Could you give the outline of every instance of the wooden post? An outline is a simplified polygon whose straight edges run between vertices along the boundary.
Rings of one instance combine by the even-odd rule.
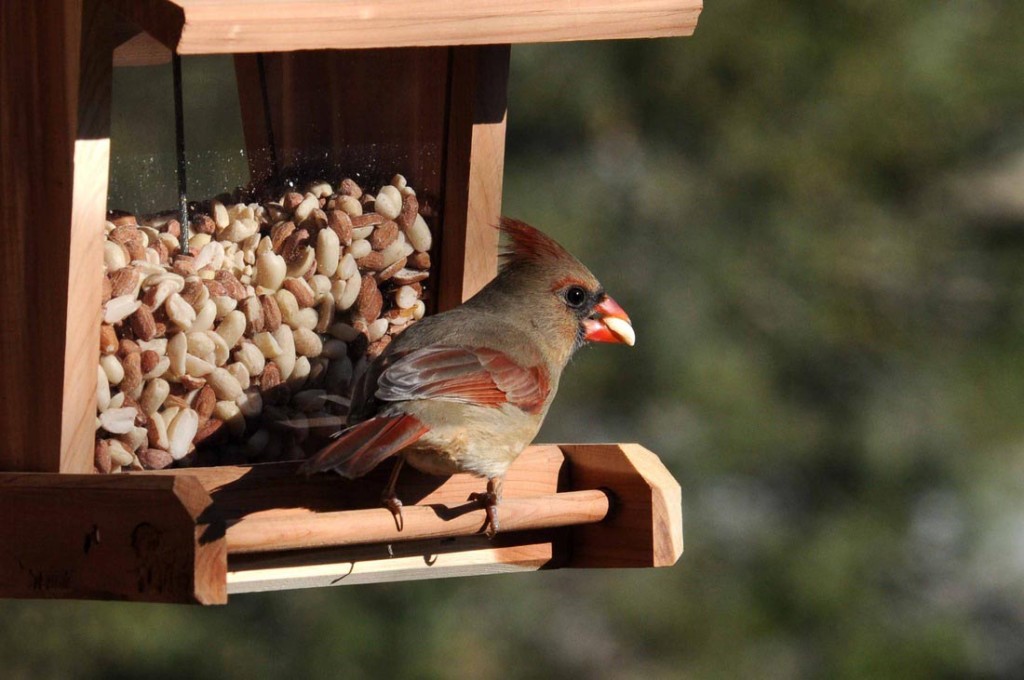
[[[501,205],[510,46],[506,44],[477,47],[452,47],[451,88],[445,189],[445,219],[441,242],[441,259],[444,263],[438,286],[438,310],[450,309],[472,296],[497,274],[498,233],[495,228],[501,213]]]

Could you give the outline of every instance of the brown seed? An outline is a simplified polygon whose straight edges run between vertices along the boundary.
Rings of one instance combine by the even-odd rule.
[[[113,466],[109,450],[110,445],[108,440],[98,439],[95,444],[94,464],[98,471],[105,474],[109,474],[112,470]]]
[[[282,315],[275,297],[270,295],[261,295],[260,302],[263,309],[264,327],[266,331],[274,332],[278,330],[282,322]]]
[[[293,278],[286,278],[283,283],[282,287],[292,293],[295,297],[300,308],[310,307],[314,304],[315,300],[314,294],[309,284],[304,281]]]
[[[130,224],[125,224],[115,227],[107,236],[108,239],[127,247],[128,243],[135,243],[142,247],[142,234],[134,223]],[[134,220],[134,216],[131,218]]]
[[[407,262],[407,258],[401,258],[379,272],[378,279],[383,282],[391,279],[395,274],[403,269]]]
[[[304,198],[303,194],[296,192],[289,192],[284,196],[282,204],[284,209],[291,213],[297,208]]]
[[[393,338],[389,335],[385,335],[368,346],[366,352],[367,357],[372,360],[377,358],[387,347],[391,342]]]
[[[361,286],[355,305],[356,313],[367,323],[371,323],[379,318],[383,304],[383,299],[376,280],[372,275],[368,274],[362,277]]]
[[[146,469],[163,469],[170,466],[174,461],[170,453],[164,450],[155,448],[144,448],[137,453],[139,460]]]
[[[190,305],[194,307],[202,295],[202,291],[205,286],[201,280],[192,279],[185,282],[184,286],[180,294],[183,299]]]
[[[141,390],[142,381],[141,358],[141,353],[137,351],[121,356],[121,361],[124,371],[124,376],[119,386],[120,390],[128,396],[135,396],[135,393]]]
[[[216,231],[216,223],[213,218],[205,214],[200,214],[192,219],[190,230],[192,234],[208,234],[213,235]]]
[[[210,297],[219,297],[228,295],[227,289],[221,281],[203,279],[202,284],[206,286],[209,292]]]
[[[369,212],[362,215],[351,217],[352,226],[358,228],[358,227],[375,226],[384,222],[385,218],[381,215],[375,212]]]
[[[326,214],[321,208],[317,208],[312,211],[308,217],[299,224],[299,228],[304,229],[309,233],[311,237],[315,237],[319,230],[328,226],[328,219]]]
[[[431,265],[429,253],[425,252],[415,252],[409,258],[408,267],[419,270],[429,270]]]
[[[384,260],[380,252],[376,251],[372,251],[367,255],[356,260],[357,264],[360,270],[379,271],[385,267]]]
[[[260,390],[263,392],[268,392],[280,385],[282,381],[280,369],[274,361],[268,361],[265,366],[264,370],[260,377]]]
[[[130,261],[141,260],[146,260],[146,250],[140,239],[139,241],[131,241],[123,245],[128,252]]]
[[[408,194],[403,197],[402,208],[400,213],[396,220],[399,226],[404,230],[409,228],[414,222],[419,210],[418,200],[414,194]]]
[[[409,285],[426,279],[429,275],[427,271],[403,268],[395,273],[391,279],[393,283],[400,286],[405,285]]]
[[[140,362],[140,367],[143,374],[147,374],[155,368],[160,363],[160,357],[154,350],[146,350],[141,353]]]
[[[145,304],[141,304],[137,310],[129,317],[129,321],[132,331],[138,340],[148,341],[155,337],[157,331],[156,322],[151,308]],[[144,369],[142,373],[147,373],[152,367],[151,365],[150,369]]]
[[[164,225],[162,230],[176,238],[180,238],[181,234],[181,223],[176,219],[169,219]]]
[[[172,270],[180,275],[184,277],[195,275],[197,272],[195,265],[195,258],[189,255],[180,254],[175,256],[172,262]]]
[[[207,383],[206,379],[201,377],[195,377],[187,374],[180,377],[180,384],[185,390],[190,391],[204,387]],[[174,386],[172,383],[172,390]]]
[[[199,428],[193,440],[194,444],[207,443],[211,443],[216,440],[218,436],[223,432],[224,421],[215,418],[211,418],[203,422],[201,420]]]
[[[328,227],[335,231],[342,246],[346,246],[351,245],[352,239],[352,231],[353,227],[351,217],[346,213],[340,210],[332,210],[327,214],[328,220]]]
[[[215,390],[209,385],[205,385],[199,391],[193,401],[193,408],[199,416],[200,425],[206,422],[212,415],[217,401]]]
[[[101,324],[100,329],[100,350],[101,354],[107,355],[115,353],[118,348],[118,341],[115,329],[110,324]]]
[[[358,199],[362,196],[362,190],[355,181],[349,178],[346,178],[342,180],[338,189],[338,194],[343,195],[352,196]]]
[[[334,321],[335,303],[333,297],[329,295],[325,295],[318,305],[318,321],[314,330],[319,334],[327,333]]]
[[[117,356],[122,359],[126,356],[133,353],[139,353],[141,350],[138,344],[132,340],[127,338],[120,338],[118,345]]]
[[[243,301],[247,296],[247,291],[245,286],[237,279],[233,273],[227,270],[220,270],[216,272],[214,279],[222,284],[227,295],[237,301]]]
[[[389,246],[397,239],[399,232],[398,225],[393,221],[389,220],[377,226],[370,235],[369,240],[372,248],[377,251],[383,250]]]
[[[240,307],[246,320],[246,326],[245,333],[248,337],[252,337],[257,333],[263,332],[266,328],[263,307],[259,299],[255,296],[249,296],[242,301]]]
[[[291,233],[281,246],[280,254],[285,258],[287,263],[291,264],[302,260],[305,256],[305,248],[309,239],[309,232],[304,229],[298,229]]]
[[[167,264],[170,258],[170,254],[166,246],[163,242],[158,240],[154,244],[150,246],[157,254],[159,263]]]
[[[129,265],[113,272],[108,275],[110,280],[112,297],[117,297],[131,293],[135,291],[139,283],[141,277],[138,271],[133,267]]]
[[[295,224],[289,221],[281,222],[273,226],[270,233],[272,248],[274,251],[280,254],[284,244],[288,238],[296,229]]]

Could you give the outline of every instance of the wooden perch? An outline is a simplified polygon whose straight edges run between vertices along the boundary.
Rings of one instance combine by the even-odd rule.
[[[293,463],[190,469],[108,476],[17,473],[0,474],[0,512],[14,520],[0,525],[0,597],[77,597],[223,604],[230,593],[567,567],[667,566],[676,562],[683,548],[680,488],[655,455],[636,445],[542,445],[528,448],[508,472],[499,513],[501,533],[493,540],[482,535],[484,512],[468,496],[483,489],[484,481],[466,474],[440,478],[404,471],[396,492],[405,502],[403,531],[397,531],[392,514],[378,503],[388,470],[386,465],[360,480],[349,481],[330,474],[301,477]]]

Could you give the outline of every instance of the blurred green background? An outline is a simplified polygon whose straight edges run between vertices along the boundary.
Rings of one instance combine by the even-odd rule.
[[[639,441],[660,454],[683,486],[686,551],[677,567],[654,571],[571,571],[241,596],[224,609],[62,602],[0,602],[0,665],[6,678],[498,677],[673,678],[903,678],[1024,677],[1024,277],[1024,3],[989,0],[813,2],[709,1],[694,38],[533,46],[513,48],[504,211],[547,229],[587,262],[636,322],[638,345],[587,349],[574,361],[541,438],[546,441]]]

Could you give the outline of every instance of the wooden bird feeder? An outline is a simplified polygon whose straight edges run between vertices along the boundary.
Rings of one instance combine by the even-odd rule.
[[[110,107],[113,69],[121,64],[159,62],[170,54],[234,54],[247,147],[267,148],[266,117],[274,122],[278,152],[302,147],[313,133],[341,157],[355,145],[375,145],[381,166],[402,170],[412,185],[439,198],[433,263],[437,309],[453,307],[480,289],[497,271],[497,232],[491,228],[500,215],[510,45],[519,43],[690,35],[701,9],[701,0],[459,0],[441,3],[419,0],[276,0],[14,0],[0,4],[0,186],[4,186],[2,255],[4,288],[0,308],[0,417],[0,597],[117,599],[162,602],[225,603],[229,593],[569,567],[646,567],[674,565],[682,550],[681,489],[655,455],[635,444],[532,446],[508,472],[500,514],[502,532],[492,540],[481,534],[485,513],[469,497],[483,482],[465,475],[437,479],[409,471],[397,488],[406,505],[403,531],[378,503],[386,469],[351,483],[329,475],[298,477],[293,462],[106,475],[94,474],[97,336],[100,319],[104,228],[110,159]],[[401,106],[375,106],[373,94],[383,81]],[[314,88],[300,86],[302,73],[334,74]],[[253,178],[269,172],[254,153],[249,160]],[[244,84],[265,78],[266,98]]]

